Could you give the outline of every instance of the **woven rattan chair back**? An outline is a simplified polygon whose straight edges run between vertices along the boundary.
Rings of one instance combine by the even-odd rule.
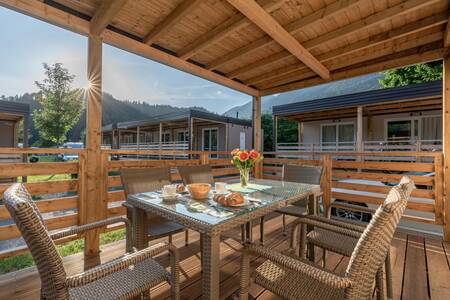
[[[351,278],[353,283],[352,287],[346,290],[346,299],[371,299],[376,273],[383,265],[397,226],[404,211],[410,196],[411,192],[414,187],[414,183],[407,177],[403,177],[399,185],[392,188],[383,204],[379,207],[361,236],[352,254],[346,271],[346,275]]]
[[[320,185],[321,181],[322,173],[323,168],[321,167],[308,166],[304,166],[285,164],[282,169],[282,177],[284,181],[311,184]],[[295,205],[300,206],[306,206],[309,201],[307,197],[295,203]]]
[[[323,167],[304,166],[284,164],[282,171],[282,176],[284,181],[296,182],[300,183],[313,184],[319,185],[321,180]]]
[[[205,183],[214,184],[214,178],[212,172],[212,167],[208,165],[199,165],[197,166],[178,166],[177,168],[179,173],[182,180],[185,185],[193,183]]]
[[[156,168],[123,168],[120,170],[120,174],[122,182],[125,192],[126,196],[132,194],[148,192],[159,190],[165,185],[171,184],[170,168],[165,167],[160,167]]]
[[[66,275],[61,258],[56,249],[55,245],[48,232],[44,224],[37,206],[34,204],[30,195],[26,190],[23,184],[16,183],[6,190],[4,194],[4,203],[27,245],[36,264],[41,280],[41,293],[44,299],[68,299],[68,291],[66,287]]]

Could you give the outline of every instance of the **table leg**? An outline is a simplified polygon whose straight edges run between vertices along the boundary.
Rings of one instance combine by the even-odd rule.
[[[220,289],[220,235],[216,235],[210,236],[206,234],[202,234],[203,243],[202,256],[202,266],[203,270],[202,275],[202,287],[203,299],[219,299]]]
[[[141,209],[134,207],[133,210],[133,231],[135,247],[140,250],[148,247],[148,226],[147,215],[145,211]]]

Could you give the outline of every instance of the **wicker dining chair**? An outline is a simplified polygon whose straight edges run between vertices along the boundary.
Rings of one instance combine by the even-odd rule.
[[[192,166],[178,166],[177,169],[182,180],[185,185],[193,183],[208,183],[212,185],[215,183],[212,171],[212,167],[209,165],[194,165]]]
[[[323,167],[305,166],[294,165],[284,164],[282,170],[282,177],[283,181],[302,183],[320,185],[323,171]],[[302,216],[308,213],[307,208],[309,198],[305,198],[290,205],[277,209],[276,212],[282,214],[283,228],[283,233],[286,234],[286,215],[297,217]],[[316,204],[319,200],[315,199]],[[316,211],[312,212],[316,214]]]
[[[171,184],[170,168],[164,167],[160,167],[156,168],[120,168],[120,174],[126,197],[131,194],[134,194],[161,190],[163,186]],[[172,243],[172,235],[181,232],[185,231],[185,245],[188,245],[189,241],[189,234],[187,229],[182,225],[153,214],[147,213],[149,229],[148,239],[152,240],[168,236],[169,243]],[[133,209],[126,201],[123,205],[127,208],[127,217],[132,221]]]
[[[320,226],[337,232],[343,235],[359,239],[353,251],[348,265],[344,274],[338,274],[320,267],[309,261],[297,256],[292,248],[284,254],[264,247],[252,244],[246,245],[243,251],[241,267],[240,299],[244,300],[248,298],[250,271],[250,255],[261,256],[268,259],[255,270],[255,282],[260,285],[285,299],[372,299],[375,281],[380,281],[382,267],[399,221],[405,209],[414,185],[410,178],[403,178],[400,184],[392,188],[383,204],[377,210],[369,224],[362,233],[355,230],[336,227],[332,224],[324,225],[313,218],[306,219],[301,224],[298,220],[294,226],[300,226],[305,223],[311,226]]]
[[[23,184],[17,183],[10,186],[4,194],[4,203],[27,245],[36,264],[41,280],[41,299],[131,299],[135,297],[149,298],[149,289],[167,280],[171,285],[171,294],[173,299],[179,299],[179,254],[175,247],[166,243],[161,243],[140,251],[131,248],[131,230],[129,220],[123,217],[116,217],[80,226],[76,226],[60,232],[50,234],[45,225],[38,209]],[[67,276],[62,260],[55,247],[54,240],[95,229],[119,222],[123,222],[126,226],[127,244],[126,242],[127,253],[123,256],[75,275]],[[169,251],[170,255],[171,274],[161,265],[151,257]]]

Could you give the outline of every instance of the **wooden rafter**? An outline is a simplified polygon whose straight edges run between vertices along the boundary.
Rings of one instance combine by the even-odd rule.
[[[283,47],[304,63],[320,76],[324,79],[328,79],[330,75],[328,70],[306,49],[288,32],[269,14],[253,0],[226,0],[254,23],[275,40]]]
[[[350,66],[393,54],[397,52],[403,51],[436,42],[440,42],[442,39],[442,31],[425,34],[421,37],[405,41],[406,40],[399,40],[391,41],[389,44],[383,45],[384,47],[369,48],[363,51],[349,54],[338,59],[335,59],[326,63],[326,67],[331,71],[335,71]],[[275,80],[273,79],[264,84],[257,85],[262,89],[270,88],[271,87],[281,85],[298,80],[302,80],[311,77],[315,76],[315,73],[306,68],[304,68],[296,72],[292,72],[283,76],[281,76]]]
[[[103,35],[103,42],[125,50],[129,52],[134,53],[180,70],[220,84],[249,95],[256,96],[260,93],[255,89],[206,69],[154,48],[113,31],[105,29]],[[25,14],[73,31],[85,35],[90,34],[90,22],[58,9],[39,1],[0,0],[0,5],[7,7]]]
[[[182,49],[183,50],[178,51],[178,57],[184,59],[188,59],[198,53],[205,49],[209,46],[222,40],[229,35],[234,32],[251,24],[250,20],[246,19],[242,14],[239,13],[234,15],[224,22],[208,32],[198,38],[192,43]],[[284,4],[285,0],[279,1],[270,0],[266,0],[261,2],[262,7],[268,12],[272,12],[278,9]]]
[[[447,23],[446,29],[444,35],[444,47],[449,47],[450,45],[450,16],[449,19],[449,23]]]
[[[340,0],[313,13],[298,20],[294,21],[286,26],[285,28],[289,33],[294,34],[308,26],[312,26],[325,18],[332,17],[346,9],[349,9],[363,0]],[[265,36],[243,47],[229,53],[216,60],[207,64],[208,69],[216,69],[225,64],[259,49],[276,43],[273,39],[268,36]]]
[[[437,2],[440,0],[431,0],[427,1],[419,0],[408,0],[390,8],[379,12],[362,19],[349,24],[338,29],[324,34],[302,43],[305,48],[311,51],[322,45],[331,41],[345,37],[360,31],[369,29],[398,16],[406,14]],[[287,51],[282,51],[257,62],[251,64],[251,66],[246,66],[240,67],[239,73],[247,71],[251,68],[260,68],[287,58],[291,57],[291,53]],[[250,47],[245,47],[232,52],[216,61],[208,64],[208,69],[213,66],[222,65],[235,59],[247,54],[255,48],[254,46]],[[237,72],[232,71],[231,74],[236,76]]]
[[[323,63],[325,63],[333,59],[372,47],[412,34],[437,26],[440,26],[448,21],[448,13],[442,13],[407,24],[399,28],[378,34],[367,38],[322,54],[316,57]],[[253,85],[267,81],[277,80],[281,76],[305,69],[307,67],[303,64],[299,63],[273,70],[268,73],[255,76],[246,80],[245,83],[249,85]],[[233,72],[228,74],[232,78],[234,74]]]
[[[179,22],[186,14],[190,12],[194,9],[200,4],[201,4],[203,0],[185,0],[180,4],[161,22],[157,25],[145,36],[143,40],[145,44],[149,44],[150,45],[156,41],[159,37],[170,30],[170,28]]]
[[[96,11],[90,22],[90,33],[93,35],[99,35],[107,26],[113,19],[121,9],[125,5],[128,0],[112,0],[110,1],[103,1],[100,6]]]
[[[437,60],[442,58],[445,52],[445,48],[439,48],[437,44],[433,43],[432,45],[425,47],[420,47],[397,53],[371,61],[331,73],[331,80],[339,80],[382,71],[409,65],[432,61]],[[284,92],[315,85],[327,82],[318,76],[313,78],[304,80],[270,88],[260,91],[261,95],[264,96]]]

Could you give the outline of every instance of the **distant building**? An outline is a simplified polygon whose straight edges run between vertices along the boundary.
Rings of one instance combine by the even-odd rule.
[[[252,148],[252,125],[251,121],[228,117],[202,111],[190,109],[182,113],[174,113],[157,116],[148,120],[134,121],[105,125],[102,130],[103,134],[103,146],[115,149],[184,150],[221,151],[229,151],[235,148]]]
[[[275,147],[279,151],[407,151],[440,151],[442,147],[442,81],[435,81],[399,87],[375,90],[307,101],[298,102],[273,107],[274,121],[282,118],[298,122],[298,143],[284,143],[279,140]],[[358,110],[360,111],[362,124],[360,137],[358,141]]]

